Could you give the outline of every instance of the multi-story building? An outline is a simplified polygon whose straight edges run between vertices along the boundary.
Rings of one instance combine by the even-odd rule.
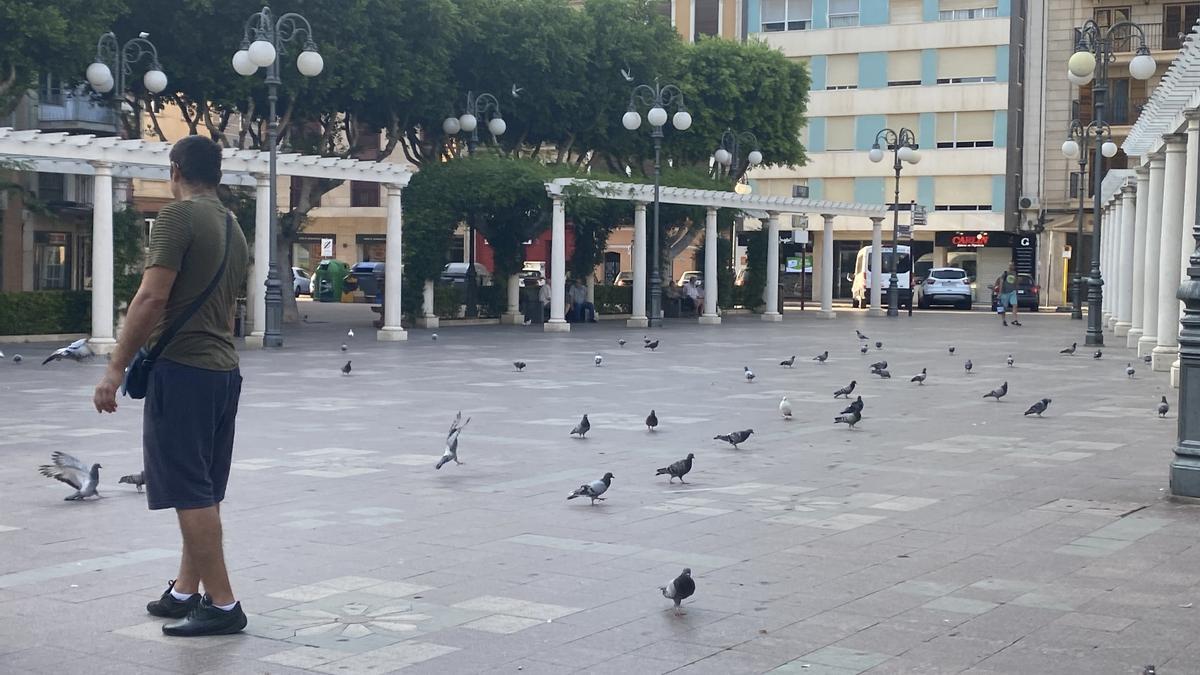
[[[1017,237],[1015,220],[1005,233],[1005,211],[1017,209],[1006,194],[1009,134],[1018,121],[1010,118],[1010,0],[748,0],[748,30],[752,39],[761,39],[808,66],[811,80],[807,127],[800,131],[809,160],[805,167],[766,167],[750,173],[754,193],[868,203],[893,203],[895,186],[891,152],[877,165],[867,157],[880,129],[911,129],[920,147],[920,162],[904,166],[899,182],[900,221],[908,223],[910,202],[926,207],[928,225],[915,229],[911,244],[918,269],[927,264],[964,266],[979,278],[976,300],[987,302],[985,289],[1013,256],[1013,248],[1029,237]],[[870,225],[836,218],[833,242],[824,242],[819,232],[814,232],[815,261],[824,245],[834,246],[835,297],[849,299],[857,251],[870,243]]]

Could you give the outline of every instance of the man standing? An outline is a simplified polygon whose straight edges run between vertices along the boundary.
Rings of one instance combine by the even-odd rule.
[[[220,510],[230,470],[235,423],[242,382],[232,332],[237,297],[246,279],[248,252],[245,238],[215,194],[221,178],[221,148],[206,137],[190,136],[176,143],[170,153],[170,184],[175,201],[161,209],[152,230],[146,267],[140,288],[130,304],[122,334],[102,379],[95,389],[94,404],[98,412],[116,412],[116,392],[137,349],[157,343],[169,325],[190,310],[192,304],[214,283],[211,293],[170,340],[150,373],[143,414],[143,455],[148,505],[151,510],[175,508],[183,540],[179,573],[159,599],[146,605],[150,615],[177,620],[163,625],[163,633],[174,636],[198,636],[237,633],[248,621],[230,586],[223,554]]]
[[[586,321],[594,323],[596,322],[594,305],[588,301],[587,294],[587,289],[580,278],[575,278],[569,291],[573,315],[576,321]]]
[[[1015,269],[1015,264],[1010,261],[1006,271],[997,278],[995,286],[1003,325],[1009,325],[1005,312],[1009,306],[1012,310],[1012,324],[1017,327],[1022,325],[1018,319],[1018,279]]]

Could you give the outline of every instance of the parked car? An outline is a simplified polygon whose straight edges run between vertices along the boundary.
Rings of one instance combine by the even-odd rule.
[[[534,280],[539,287],[545,284],[545,278],[541,270],[534,269],[523,269],[519,274],[523,286],[528,280]]]
[[[951,304],[960,309],[971,309],[973,297],[970,284],[971,280],[966,270],[961,268],[947,267],[932,267],[929,271],[925,279],[918,287],[918,306],[922,308],[928,308],[933,305]]]
[[[298,267],[292,267],[293,275],[294,296],[307,295],[312,295],[312,288],[311,279],[307,272],[302,268]]]
[[[625,271],[619,273],[614,281],[614,286],[632,286],[633,282],[633,271]]]
[[[1032,276],[1027,274],[1017,274],[1018,309],[1025,309],[1036,312],[1039,311],[1040,299],[1040,286],[1036,284]],[[996,307],[996,299],[997,289],[994,285],[991,290],[991,306]]]
[[[695,278],[698,283],[702,283],[703,276],[703,272],[694,270],[682,273],[677,283],[681,287],[685,285],[689,279]]]
[[[463,262],[453,262],[446,265],[440,277],[440,281],[448,283],[459,284],[465,284],[469,263]],[[492,277],[490,273],[484,265],[477,262],[475,265],[475,275],[479,285],[488,286],[492,285]]]

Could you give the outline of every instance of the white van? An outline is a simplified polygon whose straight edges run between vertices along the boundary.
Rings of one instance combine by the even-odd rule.
[[[882,303],[885,307],[888,303],[887,295],[890,284],[890,278],[893,250],[891,246],[883,246],[881,250],[882,272],[878,275],[873,274],[874,270],[870,269],[872,246],[868,245],[862,248],[857,254],[852,282],[852,296],[856,307],[865,307],[869,304],[870,290],[877,275],[880,281]],[[912,276],[912,261],[910,247],[906,245],[897,245],[896,271],[899,296],[899,306],[910,307],[913,301]]]

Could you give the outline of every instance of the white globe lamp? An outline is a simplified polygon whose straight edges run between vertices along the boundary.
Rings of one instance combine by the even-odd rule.
[[[1063,143],[1061,147],[1063,155],[1069,159],[1077,159],[1080,154],[1080,147],[1078,142],[1073,139],[1069,139]]]
[[[1079,77],[1075,75],[1068,70],[1067,77],[1071,84],[1078,86],[1082,86],[1086,85],[1092,81],[1094,74],[1090,73],[1082,77]]]
[[[1101,147],[1101,154],[1106,158],[1112,158],[1117,154],[1118,150],[1117,144],[1110,140],[1104,142]]]
[[[503,135],[507,128],[505,120],[500,117],[495,117],[488,122],[488,131],[494,136],[499,136]]]
[[[897,152],[897,155],[900,160],[907,163],[912,163],[913,159],[913,149],[906,145],[900,147]]]
[[[1096,65],[1096,58],[1090,51],[1076,51],[1070,58],[1068,62],[1068,68],[1071,73],[1077,77],[1084,77],[1089,76],[1094,72]]]
[[[881,162],[884,156],[883,150],[877,145],[875,145],[869,150],[868,157],[871,162],[877,163]]]
[[[477,118],[471,113],[465,113],[459,117],[459,122],[461,130],[468,133],[474,132],[477,128],[478,124]]]
[[[1149,54],[1143,53],[1135,56],[1130,62],[1129,67],[1129,71],[1132,77],[1139,80],[1147,80],[1154,75],[1157,65],[1154,59]]]
[[[447,136],[452,136],[460,132],[460,126],[458,118],[452,116],[445,118],[442,124],[442,129]]]
[[[667,111],[661,107],[655,106],[648,111],[647,120],[652,126],[659,127],[663,126],[667,122],[668,116]]]
[[[236,73],[243,76],[251,76],[258,70],[258,66],[251,59],[247,49],[241,49],[236,51],[232,58],[232,66]]]
[[[247,51],[250,59],[253,64],[259,67],[265,67],[269,66],[275,61],[276,55],[276,50],[272,43],[263,39],[258,39],[251,43]]]
[[[113,79],[111,71],[105,63],[95,62],[86,67],[86,79],[93,88],[103,93],[109,90],[101,91],[100,87]]]
[[[714,157],[717,163],[725,166],[729,166],[732,160],[732,156],[730,152],[724,148],[720,148],[714,153]]]
[[[675,128],[681,131],[687,130],[692,125],[692,116],[686,111],[681,110],[676,112],[672,118],[672,122]]]
[[[907,161],[911,164],[918,164],[921,158],[920,152],[915,148],[910,148],[909,158]]]
[[[164,72],[158,69],[154,69],[146,72],[143,78],[143,83],[146,89],[151,92],[157,94],[162,92],[166,87],[168,83],[168,79]]]
[[[749,153],[748,157],[749,165],[756,166],[762,163],[763,159],[763,155],[759,150],[754,150]]]
[[[303,76],[310,77],[314,77],[320,74],[323,70],[324,65],[323,58],[316,50],[306,50],[301,53],[297,59],[297,69]]]
[[[639,113],[631,110],[625,113],[622,118],[622,125],[628,130],[632,131],[638,129],[641,123],[641,117]]]

